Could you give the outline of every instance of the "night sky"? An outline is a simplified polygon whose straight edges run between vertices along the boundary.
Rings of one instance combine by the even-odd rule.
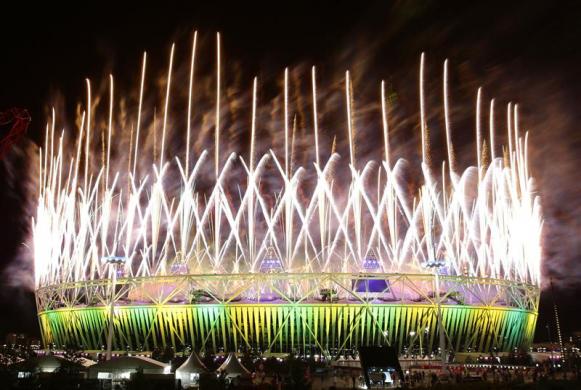
[[[317,65],[323,77],[332,78],[349,68],[358,73],[358,84],[367,83],[375,88],[381,79],[393,80],[398,89],[407,83],[409,91],[401,94],[417,99],[417,71],[420,53],[425,50],[429,67],[428,76],[436,79],[428,91],[440,97],[441,63],[448,57],[452,71],[452,104],[461,107],[465,114],[455,117],[454,137],[461,162],[463,145],[473,145],[474,121],[473,104],[478,86],[483,85],[487,99],[493,96],[502,102],[515,101],[521,105],[523,127],[531,132],[531,166],[542,198],[545,220],[543,272],[547,281],[552,276],[564,333],[581,329],[577,315],[578,297],[581,292],[581,243],[581,182],[578,167],[581,162],[581,70],[581,5],[577,2],[493,2],[387,1],[286,2],[205,2],[183,2],[189,6],[162,2],[156,7],[145,6],[145,2],[129,4],[87,1],[63,9],[34,4],[3,7],[0,22],[0,110],[12,107],[25,107],[31,112],[32,119],[27,138],[39,144],[46,121],[46,110],[57,96],[67,96],[65,106],[71,117],[75,102],[84,97],[84,78],[99,80],[112,71],[121,84],[135,82],[143,50],[152,54],[152,67],[162,71],[172,41],[187,49],[194,28],[209,42],[217,30],[222,33],[226,61],[239,63],[249,84],[254,74],[266,77],[281,73],[285,66]],[[23,140],[0,164],[0,337],[11,331],[39,334],[33,294],[15,274],[29,272],[30,251],[23,248],[33,211],[30,207],[29,189],[21,178],[26,177],[27,160],[19,151],[27,141]],[[542,295],[537,332],[538,339],[547,339],[546,323],[553,325],[552,296],[547,288]],[[409,115],[416,115],[417,101],[411,100]],[[431,135],[442,138],[437,125]]]

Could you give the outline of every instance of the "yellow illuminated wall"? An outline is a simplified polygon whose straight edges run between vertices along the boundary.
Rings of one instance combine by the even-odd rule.
[[[114,350],[148,350],[169,345],[177,348],[190,344],[195,349],[216,352],[223,348],[226,352],[248,347],[274,352],[308,352],[312,350],[338,350],[365,345],[392,344],[401,351],[412,346],[428,351],[436,349],[438,344],[435,306],[419,304],[402,305],[394,304],[350,304],[328,303],[304,304],[216,304],[143,306],[116,306]],[[528,346],[532,341],[537,313],[513,308],[451,305],[442,305],[443,321],[447,336],[455,351],[475,350],[485,352],[492,349],[509,350],[518,346]],[[109,311],[105,306],[88,308],[58,309],[39,313],[44,344],[73,345],[89,350],[100,350],[105,343]]]

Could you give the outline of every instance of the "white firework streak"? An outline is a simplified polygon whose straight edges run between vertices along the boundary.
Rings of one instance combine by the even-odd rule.
[[[260,262],[271,247],[281,260],[285,272],[360,272],[362,259],[374,255],[385,273],[425,273],[422,263],[435,259],[445,259],[449,274],[503,279],[540,285],[542,213],[527,165],[528,133],[521,137],[518,127],[518,107],[509,105],[508,131],[509,143],[503,160],[495,155],[494,144],[490,144],[491,162],[487,167],[481,156],[481,145],[477,145],[477,165],[457,173],[451,150],[447,90],[447,61],[444,66],[444,94],[448,163],[442,165],[441,178],[430,165],[426,124],[422,123],[422,183],[411,200],[400,181],[406,167],[403,158],[390,163],[388,116],[383,82],[381,88],[385,161],[356,161],[349,72],[345,84],[350,159],[346,162],[334,152],[324,164],[319,149],[316,105],[314,111],[315,159],[310,166],[293,169],[289,155],[288,69],[284,79],[284,155],[282,161],[273,149],[261,156],[254,156],[257,81],[254,79],[250,155],[248,159],[233,153],[226,158],[220,158],[219,111],[216,115],[214,161],[209,160],[210,152],[205,150],[191,164],[190,135],[193,88],[190,80],[188,98],[187,146],[184,160],[178,156],[164,160],[166,133],[172,130],[167,118],[174,45],[172,46],[164,110],[161,154],[156,158],[142,157],[151,170],[137,169],[140,133],[143,129],[142,107],[146,54],[142,65],[136,141],[125,157],[134,158],[128,172],[111,170],[113,81],[110,77],[110,110],[108,114],[107,154],[102,164],[92,164],[90,82],[88,86],[87,114],[82,114],[76,147],[71,156],[64,147],[62,134],[56,141],[54,113],[46,132],[45,148],[40,151],[40,193],[33,225],[36,288],[70,282],[108,278],[110,270],[100,259],[105,256],[122,255],[128,259],[124,267],[124,277],[134,277],[176,274],[249,273],[258,272]],[[350,184],[341,189],[334,174],[341,166]],[[281,186],[264,192],[260,183],[274,177]],[[317,178],[308,193],[301,192],[308,172]],[[243,184],[233,189],[227,180],[244,172]],[[208,172],[214,172],[216,178],[210,188],[199,189],[198,182],[208,183]],[[421,120],[425,122],[423,78],[421,74]],[[494,143],[493,105],[491,101],[490,138]],[[168,178],[170,169],[178,173],[179,186]],[[312,72],[312,95],[316,103],[315,68]],[[194,37],[190,79],[193,75],[195,43]],[[477,118],[477,140],[481,137],[480,118]],[[481,94],[479,89],[477,107],[479,115]]]

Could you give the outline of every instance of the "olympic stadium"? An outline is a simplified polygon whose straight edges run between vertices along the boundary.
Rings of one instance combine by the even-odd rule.
[[[336,356],[364,345],[390,345],[403,352],[439,353],[441,331],[447,351],[507,351],[532,344],[539,302],[542,214],[527,164],[527,135],[519,130],[517,107],[508,105],[508,130],[477,125],[474,165],[460,171],[453,157],[447,99],[444,113],[448,160],[441,166],[431,161],[423,89],[424,55],[420,65],[420,115],[421,155],[418,163],[421,180],[408,181],[411,163],[394,153],[390,138],[389,105],[382,82],[377,135],[381,158],[367,160],[358,156],[351,79],[347,71],[344,82],[346,122],[340,148],[323,146],[329,139],[318,127],[316,69],[306,76],[312,86],[312,122],[306,135],[295,134],[295,101],[289,97],[289,70],[284,71],[279,127],[268,131],[273,144],[265,148],[264,133],[257,135],[257,79],[254,83],[248,113],[248,151],[234,151],[224,117],[231,114],[222,89],[219,41],[211,126],[203,133],[211,142],[200,142],[192,98],[195,94],[193,54],[189,83],[172,83],[174,46],[170,54],[161,113],[157,118],[145,106],[147,56],[144,55],[134,113],[135,125],[128,129],[116,123],[114,81],[111,76],[108,91],[101,96],[100,119],[92,111],[95,97],[87,80],[87,98],[72,136],[59,136],[54,113],[47,126],[44,148],[39,153],[38,206],[32,225],[35,263],[36,301],[44,346],[73,346],[87,350],[103,350],[111,337],[113,351],[148,351],[169,346],[213,353],[248,350],[264,353],[322,354]],[[173,125],[171,105],[184,96],[184,126]],[[298,137],[309,137],[310,149],[296,147]],[[444,96],[448,95],[446,62],[444,74]],[[507,140],[506,146],[494,145],[497,139]]]

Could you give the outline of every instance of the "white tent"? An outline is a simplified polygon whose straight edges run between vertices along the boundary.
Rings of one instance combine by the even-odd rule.
[[[36,373],[51,373],[59,370],[62,366],[75,367],[79,369],[83,368],[80,363],[69,361],[61,356],[49,355],[40,356],[31,358],[14,363],[11,367],[19,372],[31,374]]]
[[[166,364],[147,357],[137,356],[123,356],[113,358],[110,360],[98,363],[89,367],[89,378],[120,380],[118,379],[129,379],[132,373],[139,372],[146,374],[160,374],[169,373],[170,366]]]
[[[218,373],[224,373],[227,377],[232,378],[240,376],[249,376],[250,372],[241,364],[235,354],[236,353],[230,352],[227,358],[224,362],[217,370]]]
[[[52,372],[56,371],[61,368],[61,367],[66,360],[59,356],[48,355],[44,356],[40,356],[32,360],[36,365],[38,371],[43,372]]]
[[[181,380],[181,385],[185,388],[193,387],[197,387],[199,383],[199,378],[200,374],[208,372],[208,370],[199,357],[194,351],[188,358],[181,366],[176,369],[175,374],[176,380]]]

